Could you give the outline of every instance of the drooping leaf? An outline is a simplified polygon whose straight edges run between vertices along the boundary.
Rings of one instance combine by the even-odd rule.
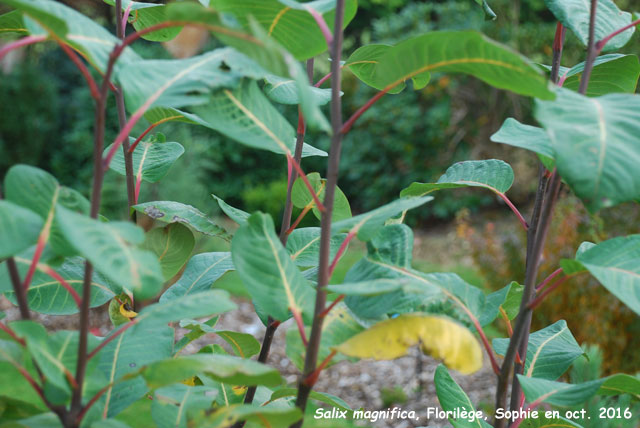
[[[603,242],[577,254],[576,260],[596,278],[606,288],[636,313],[640,314],[640,235],[632,235],[624,237],[618,237]]]
[[[0,200],[0,259],[15,255],[35,244],[43,226],[43,222],[42,218],[30,210],[5,200]]]
[[[197,293],[211,289],[214,282],[227,272],[234,269],[233,263],[231,257],[231,253],[226,252],[197,254],[190,259],[182,275],[179,280],[165,291],[160,298],[160,302],[170,301],[179,297]]]
[[[245,79],[236,89],[224,89],[213,94],[206,105],[197,106],[192,109],[197,116],[201,119],[203,124],[242,144],[256,148],[271,151],[275,153],[292,155],[295,149],[295,143],[296,135],[293,127],[268,100],[254,81]],[[321,151],[307,145],[302,156],[327,155]]]
[[[155,391],[152,406],[152,416],[158,428],[187,428],[187,417],[195,411],[209,409],[217,393],[216,389],[205,386],[189,386],[182,384],[175,384],[167,387],[160,388]]]
[[[195,245],[195,240],[191,231],[185,226],[179,223],[172,223],[163,228],[156,228],[146,233],[144,242],[140,248],[150,251],[158,257],[164,279],[168,281],[178,273],[190,257]]]
[[[436,31],[410,39],[390,48],[377,47],[368,52],[373,58],[360,54],[349,64],[370,60],[374,62],[357,72],[360,78],[367,84],[381,90],[385,89],[389,90],[401,86],[409,79],[419,79],[415,86],[419,89],[426,84],[428,73],[438,71],[470,74],[500,89],[506,89],[522,95],[535,96],[544,99],[552,99],[553,95],[547,87],[547,80],[531,62],[508,48],[495,42],[476,32]]]
[[[57,207],[57,223],[70,244],[84,257],[91,262],[95,269],[110,280],[127,290],[132,291],[138,298],[148,298],[157,294],[161,289],[163,281],[162,272],[158,259],[153,253],[136,248],[135,245],[143,242],[144,238],[143,230],[130,223],[121,222],[103,223],[73,212],[62,207]]]
[[[442,189],[466,187],[483,187],[499,195],[503,194],[512,186],[514,179],[513,171],[510,165],[500,160],[492,159],[488,160],[459,162],[448,168],[444,175],[440,177],[436,183],[413,183],[401,192],[401,197],[418,196],[423,196],[431,192]]]
[[[133,206],[134,209],[149,216],[153,219],[165,223],[182,223],[205,235],[226,237],[226,231],[203,213],[192,206],[172,201],[154,201],[140,204]]]
[[[232,242],[232,254],[233,262],[253,301],[258,311],[280,321],[286,321],[290,316],[290,311],[300,314],[306,319],[311,316],[313,309],[314,292],[310,284],[303,276],[283,246],[275,233],[273,222],[269,216],[259,212],[254,214],[237,230]]]
[[[390,203],[363,214],[358,215],[332,224],[332,233],[356,232],[359,239],[365,241],[372,239],[389,218],[397,216],[410,209],[416,208],[434,199],[430,196],[424,196],[420,197],[413,197],[401,198]]]
[[[248,17],[252,15],[263,28],[272,37],[299,60],[305,60],[318,55],[327,50],[327,43],[316,22],[306,8],[313,8],[322,15],[330,29],[333,29],[335,17],[335,0],[321,0],[304,3],[290,0],[211,0],[210,5],[221,12],[231,12],[245,28],[249,28]],[[354,0],[346,0],[345,5],[344,28],[348,25],[355,15],[358,3]]]
[[[514,281],[510,285],[509,291],[505,300],[501,305],[503,309],[507,314],[508,318],[511,320],[515,319],[518,314],[523,293],[524,289],[523,285],[519,284]]]
[[[362,332],[364,328],[355,318],[350,310],[342,303],[338,303],[326,316],[323,323],[319,352],[319,361],[323,361],[331,352],[333,348],[343,343],[352,337]],[[294,327],[287,329],[286,338],[286,355],[299,370],[303,370],[306,351],[306,348],[302,342],[299,331]],[[344,355],[338,354],[330,361],[329,366],[345,359]],[[305,332],[310,335],[310,328]]]
[[[40,313],[52,315],[68,315],[77,313],[79,309],[72,297],[68,292],[59,282],[40,270],[35,270],[27,295],[27,301],[30,309]],[[97,271],[92,274],[90,307],[98,307],[105,303],[120,291],[120,286],[107,279]],[[85,265],[84,260],[77,258],[69,258],[59,267],[53,268],[65,281],[81,295],[85,271]],[[17,300],[14,293],[8,273],[6,268],[0,268],[0,290],[12,303],[17,304]],[[31,257],[24,257],[18,256],[15,260],[21,279],[25,276],[31,264]]]
[[[566,27],[570,29],[582,43],[585,47],[588,45],[590,13],[590,2],[586,2],[581,0],[545,0],[546,5],[558,20]],[[595,40],[600,40],[611,33],[631,23],[631,14],[620,10],[612,0],[600,0],[597,5],[595,28]],[[603,51],[616,50],[625,45],[634,33],[635,28],[630,28],[610,40],[604,47]]]
[[[529,337],[524,372],[524,376],[553,380],[558,379],[583,352],[568,328],[566,321],[562,320],[533,333]],[[510,339],[493,339],[493,346],[498,355],[505,355]]]
[[[594,211],[604,207],[609,207],[627,201],[640,199],[640,177],[636,172],[636,166],[640,161],[640,97],[628,94],[611,94],[600,97],[586,97],[566,89],[558,89],[556,101],[536,101],[535,115],[550,137],[555,154],[557,171],[577,195],[582,199],[589,210]]]
[[[457,409],[468,411],[468,415],[476,412],[475,408],[467,395],[451,376],[444,365],[439,365],[436,370],[434,377],[434,381],[439,402],[443,410],[453,412]],[[488,423],[481,419],[459,418],[457,419],[450,417],[449,420],[457,428],[482,428],[491,427]]]
[[[86,16],[59,2],[47,0],[2,0],[3,3],[17,9],[23,13],[23,20],[26,28],[31,35],[49,35],[53,39],[60,39],[78,51],[95,67],[101,71],[105,71],[109,55],[119,40],[103,27]],[[140,59],[138,55],[130,48],[126,48],[116,65],[116,69],[122,64]]]
[[[261,345],[251,334],[222,330],[216,330],[215,333],[226,342],[230,345],[234,353],[241,358],[249,358],[259,353]]]
[[[320,246],[320,228],[316,227],[296,229],[290,234],[286,244],[286,248],[296,265],[304,267],[312,267],[318,265]],[[331,237],[330,242],[330,260],[333,260],[338,250],[346,238],[347,234],[336,234]]]
[[[410,346],[420,344],[422,351],[438,359],[442,359],[447,366],[464,374],[470,374],[482,368],[482,348],[471,332],[462,326],[446,318],[415,313],[401,315],[396,318],[383,321],[355,336],[336,348],[340,352],[348,356],[381,360],[393,359],[405,355]]]
[[[499,130],[491,136],[491,141],[506,144],[535,152],[539,157],[544,166],[549,170],[553,170],[555,153],[550,139],[546,132],[541,128],[523,124],[512,118],[507,118]]]
[[[497,17],[495,13],[491,8],[488,3],[487,0],[475,0],[477,4],[481,5],[485,14],[487,19],[495,20]]]
[[[256,385],[275,386],[280,384],[282,380],[278,371],[268,366],[255,361],[231,356],[209,353],[200,353],[194,355],[182,356],[153,363],[143,368],[141,373],[150,388],[160,387],[183,381],[195,375],[205,374],[217,381],[237,385]]]
[[[176,142],[156,143],[145,141],[141,141],[136,147],[132,155],[134,175],[144,181],[149,182],[156,182],[165,177],[171,167],[184,152],[183,146]],[[124,156],[122,150],[117,150],[109,166],[113,170],[122,176],[126,175]],[[112,146],[111,145],[105,149],[105,155],[109,152]]]
[[[608,54],[596,58],[594,62],[594,67],[591,72],[589,84],[586,95],[591,97],[605,95],[609,93],[634,93],[636,89],[639,75],[640,75],[640,63],[636,55]],[[584,67],[584,61],[564,72],[560,77],[565,78],[563,87],[571,90],[578,91],[580,81]]]
[[[321,219],[322,213],[319,211],[309,190],[306,186],[302,178],[298,178],[294,183],[291,196],[293,205],[302,209],[308,206],[312,206],[312,210],[317,219]],[[344,193],[336,186],[334,197],[333,220],[338,221],[350,218],[352,216],[349,202]],[[324,203],[326,182],[326,179],[322,179],[319,173],[308,173],[307,178],[319,200]]]
[[[54,253],[64,256],[72,256],[76,254],[72,246],[63,235],[59,228],[57,221],[59,214],[56,209],[59,205],[73,211],[88,215],[89,209],[89,202],[78,191],[59,185],[58,181],[52,175],[41,169],[26,165],[16,165],[9,169],[4,181],[5,186],[5,196],[8,201],[27,209],[40,216],[43,221],[43,225],[40,234],[45,243],[49,243]]]
[[[595,395],[604,381],[600,379],[579,384],[571,384],[542,379],[528,377],[518,374],[518,379],[528,403],[538,401],[561,406],[568,406],[582,404],[590,398]]]
[[[230,218],[235,222],[240,225],[246,222],[246,219],[251,215],[244,211],[237,208],[233,207],[228,204],[223,200],[217,196],[212,194],[212,196],[217,202],[221,210]]]

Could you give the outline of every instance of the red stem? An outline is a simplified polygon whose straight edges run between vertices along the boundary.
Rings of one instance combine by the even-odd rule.
[[[322,33],[324,37],[328,47],[331,47],[333,40],[333,36],[326,22],[321,14],[317,11],[311,7],[307,7],[307,11],[309,12],[316,22]]]
[[[319,314],[319,317],[323,318],[327,316],[334,307],[345,298],[345,294],[341,294],[331,303],[329,307],[327,307],[324,311]]]
[[[506,325],[508,334],[510,338],[513,334],[513,330],[508,316],[504,309],[500,305],[499,310],[501,315]]]
[[[42,233],[38,240],[37,246],[34,253],[29,269],[25,277],[23,284],[23,288],[26,294],[28,290],[32,279],[45,246],[48,239],[48,231],[44,236]]]
[[[546,278],[536,287],[536,291],[539,291],[545,287],[552,280],[564,271],[561,267],[552,273]]]
[[[330,79],[332,74],[330,71],[329,73],[320,79],[314,86],[316,87],[320,87],[322,84]]]
[[[493,370],[496,375],[500,375],[500,367],[495,357],[493,349],[486,336],[478,320],[475,317],[471,318],[474,325],[480,336],[482,342],[489,356]]]
[[[141,189],[142,175],[140,172],[137,176],[136,180],[135,195],[135,204],[139,203],[138,202],[140,189]]]
[[[74,300],[78,308],[80,308],[82,304],[82,299],[74,288],[70,286],[70,284],[59,275],[55,270],[48,266],[43,266],[42,270],[57,281],[67,290]]]
[[[336,354],[337,352],[334,348],[330,353],[317,367],[305,380],[305,383],[310,386],[315,385],[320,374],[326,367]]]
[[[339,260],[346,250],[349,243],[357,234],[358,228],[350,231],[345,239],[339,248],[333,260],[330,265],[329,270],[329,277],[331,277]]]
[[[312,206],[311,205],[307,205],[302,211],[291,226],[286,232],[287,235],[291,234],[294,231],[301,221],[312,208]]]
[[[128,329],[138,322],[135,319],[123,325],[115,332],[110,336],[106,338],[95,348],[89,353],[87,357],[87,362],[109,343]]]
[[[343,125],[340,131],[343,135],[344,134],[348,133],[351,128],[356,121],[361,116],[383,96],[391,89],[396,85],[393,85],[382,90],[375,95],[365,104],[352,115]]]
[[[0,323],[0,329],[4,331],[14,340],[24,347],[26,344],[24,340],[16,335],[10,327],[5,324],[1,322]]]
[[[304,346],[306,347],[308,343],[308,342],[301,314],[299,311],[296,311],[292,310],[293,317],[295,321],[301,337]]]
[[[62,49],[76,66],[85,79],[89,87],[91,95],[94,100],[98,100],[100,96],[100,92],[96,83],[91,74],[86,66],[74,51],[65,43],[60,41],[59,44]]]
[[[40,397],[45,404],[49,403],[44,395],[44,394],[42,389],[31,376],[26,370],[26,369],[16,364],[13,364],[18,370],[20,373],[34,389],[36,392]]]
[[[78,414],[76,421],[79,425],[86,413],[100,398],[106,391],[113,387],[113,383],[111,383],[104,387],[95,394],[90,400],[81,410]]]
[[[125,33],[125,29],[127,24],[129,15],[130,15],[132,3],[129,3],[129,4],[125,10],[122,17],[121,26],[123,34]]]
[[[640,19],[639,19],[617,30],[606,36],[595,44],[595,48],[598,54],[601,52],[604,47],[612,38],[625,31],[631,28],[640,24]]]
[[[43,41],[47,40],[47,36],[41,35],[37,36],[28,36],[17,40],[13,42],[9,43],[1,48],[0,49],[0,60],[7,54],[11,51],[16,49]]]
[[[285,156],[287,156],[289,163],[290,161],[298,174],[305,184],[315,203],[320,212],[325,212],[325,207],[319,199],[309,181],[306,175],[300,166],[298,162],[292,157],[290,153]]]
[[[129,149],[129,153],[133,153],[140,142],[146,135],[162,122],[157,122],[152,124],[132,143]]]
[[[509,207],[514,213],[517,217],[523,227],[525,231],[528,230],[529,226],[527,222],[520,212],[504,193],[498,192],[497,193],[497,194]]]
[[[562,284],[571,277],[567,275],[557,280],[543,292],[531,302],[527,305],[532,310],[536,308],[548,295]]]

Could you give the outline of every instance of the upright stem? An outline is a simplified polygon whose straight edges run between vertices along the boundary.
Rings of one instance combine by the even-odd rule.
[[[521,303],[520,310],[498,378],[495,408],[505,409],[507,399],[509,378],[513,367],[515,374],[523,370],[523,362],[514,366],[516,355],[520,355],[525,359],[531,319],[531,312],[527,306],[530,300],[534,296],[538,267],[548,226],[550,222],[553,205],[560,185],[560,178],[554,172],[551,187],[545,168],[539,163],[539,180],[531,219],[527,233],[527,240],[525,286]],[[562,24],[558,23],[554,39],[551,78],[552,82],[557,83],[563,47],[565,30]],[[519,408],[519,384],[515,376],[513,378],[511,408]],[[496,419],[494,427],[501,428],[506,426],[507,421],[503,419]]]
[[[326,287],[329,281],[330,245],[332,217],[335,191],[338,177],[342,136],[342,108],[340,92],[341,88],[341,68],[340,64],[343,38],[344,0],[337,0],[335,16],[334,31],[331,53],[332,92],[331,111],[332,136],[329,157],[325,195],[325,210],[322,214],[318,280],[314,315],[309,342],[306,351],[304,370],[300,378],[296,405],[304,413],[313,385],[309,378],[316,370],[317,361],[324,317],[320,316],[325,309],[327,292]],[[301,420],[291,426],[297,428],[301,427],[303,421]]]
[[[131,208],[136,202],[133,163],[133,154],[129,152],[130,145],[128,135],[123,142],[122,147],[124,156],[128,206],[130,215],[135,216],[132,212]],[[127,118],[125,106],[124,96],[122,88],[117,87],[115,94],[120,131],[124,128],[127,122]],[[115,4],[116,12],[116,28],[117,36],[120,40],[124,40],[125,34],[125,26],[126,22],[122,19],[123,14],[122,9],[122,0],[116,0]]]

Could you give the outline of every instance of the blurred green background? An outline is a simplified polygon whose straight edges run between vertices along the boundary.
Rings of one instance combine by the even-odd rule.
[[[501,158],[514,166],[516,181],[508,195],[527,214],[536,188],[537,161],[533,154],[489,141],[507,116],[532,125],[531,100],[492,88],[477,80],[460,75],[448,76],[435,74],[426,89],[385,96],[361,118],[344,140],[339,184],[349,199],[354,213],[364,212],[392,200],[413,181],[434,181],[454,162],[471,159]],[[0,64],[0,178],[13,163],[28,163],[48,170],[64,184],[88,195],[91,184],[92,127],[93,123],[92,100],[78,72],[59,49],[50,43],[31,46]],[[492,291],[524,276],[524,235],[507,209],[492,194],[474,189],[438,193],[435,201],[408,216],[407,221],[416,228],[416,265],[425,270],[454,270],[476,285]],[[279,223],[286,191],[286,162],[282,156],[249,149],[202,127],[167,123],[156,129],[186,147],[186,152],[159,185],[143,184],[140,201],[175,200],[193,205],[211,215],[220,214],[211,192],[244,211],[265,210]],[[359,12],[345,34],[345,57],[364,43],[393,43],[433,30],[479,30],[541,64],[549,64],[556,22],[542,0],[490,0],[498,19],[486,20],[483,9],[473,0],[423,1],[397,0],[359,0]],[[637,370],[640,357],[637,339],[640,327],[637,317],[595,282],[581,277],[573,280],[537,312],[536,328],[565,317],[579,342],[600,343],[605,356],[604,370]],[[638,232],[640,213],[637,204],[628,204],[590,216],[566,189],[561,198],[541,273],[553,272],[560,257],[571,257],[580,242]],[[126,218],[125,179],[112,172],[107,173],[102,211],[108,218]],[[352,113],[375,93],[346,70],[343,77],[345,118]],[[112,20],[110,9],[97,0],[69,2],[108,26]],[[562,65],[571,66],[584,59],[584,49],[568,30]],[[163,46],[140,41],[135,47],[141,56],[171,58]],[[116,136],[117,120],[112,98],[108,111],[107,143]],[[325,173],[326,158],[305,158],[303,169]],[[358,245],[340,264],[336,281],[363,252]],[[326,150],[329,144],[328,137],[310,132],[305,141]],[[316,80],[329,71],[326,54],[316,59]],[[640,0],[616,0],[622,10],[640,10]],[[296,107],[279,107],[292,124],[298,120]],[[227,248],[219,241],[201,241],[199,249]],[[227,287],[241,293],[233,275],[222,280]],[[638,54],[638,35],[622,51]],[[315,225],[317,221],[309,215],[302,225]],[[203,49],[215,48],[216,42],[209,39]],[[134,135],[146,128],[140,124]]]

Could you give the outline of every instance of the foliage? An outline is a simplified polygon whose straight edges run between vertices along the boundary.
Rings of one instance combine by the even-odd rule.
[[[312,390],[323,370],[339,360],[394,359],[406,354],[412,345],[442,362],[433,378],[442,409],[475,412],[474,404],[449,374],[449,368],[468,375],[481,369],[485,352],[497,379],[495,428],[504,427],[510,378],[511,409],[581,405],[597,396],[640,395],[640,378],[620,373],[565,381],[561,378],[583,353],[564,319],[531,332],[533,311],[566,281],[578,275],[590,275],[637,316],[640,312],[640,234],[575,245],[568,253],[544,260],[557,269],[540,281],[539,267],[562,182],[592,212],[640,199],[635,168],[640,157],[638,95],[633,94],[640,68],[619,57],[596,58],[601,51],[618,49],[628,42],[636,23],[610,1],[592,1],[593,12],[582,2],[544,1],[557,22],[550,76],[531,59],[477,31],[433,30],[386,45],[350,46],[351,55],[342,63],[343,31],[357,13],[356,1],[231,0],[187,1],[158,5],[106,0],[116,8],[116,35],[78,11],[52,0],[0,0],[14,10],[0,17],[0,31],[22,35],[0,50],[3,55],[24,45],[48,41],[56,43],[72,61],[88,85],[95,109],[91,200],[42,169],[24,164],[11,165],[4,177],[0,216],[1,292],[18,305],[22,319],[0,321],[0,402],[3,420],[19,426],[118,426],[137,418],[136,425],[215,426],[301,427],[309,418],[309,399],[349,412],[349,405],[338,397]],[[449,74],[460,74],[534,100],[534,116],[542,128],[526,127],[508,120],[496,140],[543,154],[533,212],[527,221],[508,196],[516,175],[509,163],[496,159],[456,162],[437,180],[410,184],[395,197],[353,216],[347,190],[337,187],[342,140],[365,112],[383,96],[399,100],[429,95],[408,92],[449,85]],[[523,277],[487,294],[451,272],[424,273],[413,266],[413,231],[404,223],[408,210],[428,210],[434,196],[461,187],[493,192],[514,212],[527,237],[512,248],[514,254],[525,253]],[[167,121],[218,131],[229,146],[276,156],[289,171],[280,231],[269,214],[235,208],[213,185],[215,202],[238,226],[231,231],[210,216],[210,210],[179,201],[159,199],[140,190],[166,179],[171,169],[183,168],[185,146],[149,132]],[[228,271],[236,271],[266,329],[262,346],[249,334],[215,328],[218,316],[238,308],[217,281]],[[222,45],[192,58],[142,58],[129,46],[141,40],[170,41],[182,26],[205,29]],[[276,329],[291,317],[294,321],[287,332],[286,354],[301,369],[297,385],[287,385],[277,368],[265,364]],[[128,221],[113,221],[101,207],[105,174],[124,175]],[[342,68],[378,92],[344,122],[342,115]],[[589,50],[585,63],[569,69],[559,68],[565,27]],[[368,248],[341,283],[329,283],[337,264],[355,238]],[[302,62],[330,50],[331,98],[313,86],[313,61]],[[28,310],[49,314],[80,314],[78,330],[50,332]],[[90,309],[108,303],[113,328],[102,337],[89,330]],[[231,242],[230,252],[193,253],[198,239],[220,239]],[[219,335],[233,353],[210,343],[187,355],[186,346],[207,334]],[[500,317],[510,336],[489,341],[485,329]],[[319,172],[304,173],[310,157],[328,158],[326,178]],[[448,419],[457,426],[490,426],[484,417],[468,421],[455,413]],[[274,103],[298,106],[298,126],[294,126]],[[511,428],[547,423],[525,415],[517,418]],[[320,227],[298,227],[308,211],[320,220]],[[496,18],[487,1],[475,1],[475,12]],[[331,140],[327,152],[314,146],[315,137]],[[106,124],[115,111],[119,124],[108,134]],[[421,13],[451,12],[444,7],[425,7]],[[420,115],[406,115],[407,124],[420,123]],[[588,93],[591,72],[600,79]],[[623,419],[630,419],[629,409],[617,408]],[[330,121],[320,107],[329,103]],[[293,222],[293,207],[303,210]],[[552,239],[566,239],[562,231]],[[115,109],[108,101],[114,92]]]

